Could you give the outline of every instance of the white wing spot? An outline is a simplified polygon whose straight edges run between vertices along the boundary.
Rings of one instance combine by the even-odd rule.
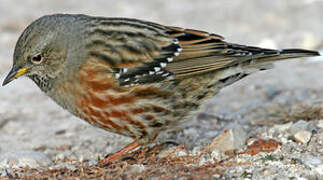
[[[179,52],[175,52],[174,55],[177,56],[179,55]]]
[[[125,73],[129,70],[126,68],[124,68],[123,71]]]
[[[149,71],[149,75],[152,75],[156,73],[152,71]]]
[[[120,73],[116,73],[115,76],[117,79],[120,78]]]
[[[130,80],[130,78],[128,78],[124,80],[126,82]]]
[[[181,48],[178,48],[177,51],[180,52],[184,49]]]
[[[168,57],[167,60],[168,62],[172,62],[173,60],[173,58],[172,57]]]
[[[155,74],[159,75],[165,73],[163,72],[165,71],[160,71]]]
[[[160,66],[163,68],[167,66],[167,63],[160,63]]]
[[[165,77],[169,75],[169,74],[170,73],[166,73],[161,76]]]
[[[154,67],[154,70],[157,72],[161,70],[161,68],[159,67]]]

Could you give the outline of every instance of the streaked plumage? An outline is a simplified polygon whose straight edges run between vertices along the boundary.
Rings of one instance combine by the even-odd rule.
[[[317,56],[318,52],[299,49],[274,50],[228,43],[219,35],[201,31],[176,27],[165,26],[150,22],[133,19],[94,17],[82,15],[57,15],[45,16],[35,21],[26,29],[17,42],[14,57],[14,67],[21,66],[29,62],[28,58],[39,51],[43,54],[44,62],[40,65],[35,65],[34,70],[28,70],[27,75],[48,95],[60,105],[74,114],[94,125],[109,131],[134,138],[135,142],[128,147],[127,151],[134,147],[152,142],[159,132],[176,126],[194,112],[204,100],[213,96],[223,87],[231,84],[254,72],[271,68],[273,61],[291,58],[313,56]]]

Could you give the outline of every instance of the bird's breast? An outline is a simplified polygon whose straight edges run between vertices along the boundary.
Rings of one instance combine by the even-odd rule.
[[[170,116],[172,110],[168,108],[166,102],[170,96],[171,92],[158,88],[152,85],[146,85],[130,87],[126,87],[120,86],[114,77],[108,70],[108,68],[99,68],[97,63],[94,67],[92,63],[84,63],[81,67],[77,75],[73,79],[75,80],[65,84],[73,88],[65,90],[68,91],[75,97],[73,101],[74,106],[73,113],[80,117],[91,124],[112,132],[135,138],[146,134],[150,134],[149,129],[153,127],[157,128],[167,124],[165,119],[171,119]],[[163,115],[163,117],[158,116]]]

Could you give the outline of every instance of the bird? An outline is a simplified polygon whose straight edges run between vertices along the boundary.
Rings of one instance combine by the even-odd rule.
[[[52,14],[40,17],[27,26],[18,39],[14,51],[12,68],[3,82],[3,86],[21,76],[28,76],[47,95],[59,105],[74,115],[99,128],[121,135],[132,138],[133,142],[124,147],[120,150],[102,160],[101,163],[107,163],[117,159],[137,148],[154,142],[160,132],[177,127],[195,113],[203,102],[218,93],[220,89],[240,80],[255,72],[273,68],[273,62],[293,58],[320,56],[319,52],[313,50],[295,49],[270,49],[227,42],[220,35],[199,30],[163,25],[148,21],[130,18],[103,17],[91,16],[80,14]]]

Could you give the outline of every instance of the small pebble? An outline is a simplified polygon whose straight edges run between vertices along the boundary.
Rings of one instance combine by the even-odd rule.
[[[227,157],[229,156],[224,153],[218,150],[213,150],[211,154],[212,159],[218,161],[220,161],[226,158],[229,158]]]
[[[317,126],[319,128],[323,129],[323,119],[322,119],[318,121]]]
[[[134,165],[130,165],[128,166],[129,170],[129,173],[133,172],[134,173],[142,172],[145,168],[145,166],[141,164],[132,164]]]
[[[61,153],[59,153],[58,155],[57,153],[55,160],[56,158],[56,161],[64,160],[65,159],[65,155]]]
[[[323,156],[322,158],[320,157],[310,155],[306,155],[304,159],[304,163],[308,166],[312,168],[317,167],[318,167],[318,166],[323,164]]]
[[[280,132],[288,130],[292,125],[294,123],[290,122],[289,123],[281,124],[274,125],[272,129],[274,129],[280,131]]]
[[[242,147],[245,143],[247,138],[247,134],[244,130],[244,129],[239,126],[236,127],[228,130],[224,130],[222,134],[215,138],[211,146],[223,152],[230,151],[231,151],[242,148]]]
[[[297,132],[295,135],[294,133],[294,137],[296,141],[301,143],[304,144],[308,143],[312,135],[312,133],[308,131],[301,131]]]
[[[304,131],[308,130],[309,124],[309,123],[303,120],[300,120],[295,123],[293,124],[292,125],[289,129],[289,132],[293,135],[300,131],[306,130]]]
[[[319,164],[321,165],[319,165],[314,169],[319,173],[317,174],[323,175],[323,164]]]
[[[275,173],[273,171],[272,169],[268,169],[268,168],[264,170],[263,173],[264,176],[268,176]]]

